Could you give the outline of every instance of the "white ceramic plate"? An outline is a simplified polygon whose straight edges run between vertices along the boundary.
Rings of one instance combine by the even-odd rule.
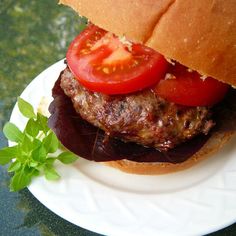
[[[182,172],[160,176],[143,176],[127,174],[106,166],[81,159],[73,166],[65,166],[58,163],[58,170],[62,177],[59,182],[50,182],[41,177],[34,180],[29,189],[39,201],[51,210],[63,218],[77,225],[95,232],[111,236],[116,236],[171,235],[203,235],[218,230],[231,224],[236,221],[236,149],[234,148],[235,138],[219,153],[195,167]],[[21,96],[32,104],[36,109],[42,96],[51,97],[51,89],[60,72],[65,66],[62,60],[51,66],[34,79],[25,90]],[[22,128],[26,124],[24,120],[15,106],[10,120]]]

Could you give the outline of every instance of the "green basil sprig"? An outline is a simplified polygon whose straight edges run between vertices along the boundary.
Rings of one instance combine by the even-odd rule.
[[[33,107],[26,101],[19,97],[17,103],[20,111],[24,117],[28,118],[28,121],[23,132],[14,124],[8,121],[3,128],[3,133],[8,140],[13,141],[16,145],[9,147],[5,147],[0,150],[0,165],[4,165],[9,164],[8,171],[13,173],[10,184],[10,191],[18,191],[28,186],[31,182],[32,178],[43,174],[47,180],[56,180],[60,178],[60,176],[57,172],[54,166],[54,162],[58,160],[64,164],[70,164],[77,160],[78,156],[68,151],[65,151],[58,153],[58,150],[61,145],[56,136],[50,129],[47,124],[49,118],[39,113],[35,113]]]

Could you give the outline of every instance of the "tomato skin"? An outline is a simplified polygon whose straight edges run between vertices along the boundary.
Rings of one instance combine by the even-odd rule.
[[[214,79],[210,77],[203,79],[201,77],[198,73],[193,71],[189,72],[186,67],[176,64],[170,71],[174,78],[161,80],[157,85],[154,90],[159,96],[164,98],[169,101],[173,102],[177,104],[188,106],[211,106],[219,102],[223,99],[229,88],[229,85],[225,84]]]
[[[92,91],[99,92],[106,94],[125,94],[141,90],[148,87],[152,86],[161,80],[164,76],[168,67],[168,63],[163,56],[152,49],[139,44],[132,44],[132,50],[130,50],[118,40],[118,38],[113,35],[108,37],[106,31],[90,24],[81,34],[76,37],[69,47],[66,57],[69,68],[82,85]],[[123,57],[114,59],[114,55],[124,55]]]

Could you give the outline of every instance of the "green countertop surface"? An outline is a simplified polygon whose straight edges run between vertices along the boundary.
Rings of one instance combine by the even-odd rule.
[[[85,25],[85,19],[82,19],[70,9],[64,6],[58,5],[56,0],[1,0],[0,3],[0,102],[0,148],[7,146],[7,141],[4,137],[2,131],[2,127],[9,119],[13,107],[17,98],[29,83],[34,78],[42,71],[59,60],[65,57],[65,53],[69,43],[81,30]],[[44,206],[26,189],[19,192],[10,192],[8,187],[10,177],[6,170],[6,166],[0,166],[0,236],[18,236],[22,235],[33,236],[39,235],[48,236],[59,235],[63,236],[86,235],[99,235],[74,225],[61,218],[49,210]],[[227,235],[236,235],[236,224],[233,225],[212,234],[212,236]]]

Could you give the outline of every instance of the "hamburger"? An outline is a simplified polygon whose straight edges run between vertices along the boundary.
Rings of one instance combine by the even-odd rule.
[[[231,87],[236,85],[236,65],[235,61],[236,51],[236,35],[235,31],[236,21],[233,1],[167,1],[127,1],[123,0],[111,1],[105,1],[61,0],[60,3],[70,6],[81,15],[87,17],[90,21],[86,29],[73,40],[68,49],[66,56],[66,69],[62,71],[53,89],[53,95],[54,99],[49,108],[51,114],[49,125],[65,147],[80,156],[89,160],[98,161],[126,172],[140,174],[163,174],[186,169],[205,159],[218,150],[227,142],[234,132],[235,126],[235,93]]]

